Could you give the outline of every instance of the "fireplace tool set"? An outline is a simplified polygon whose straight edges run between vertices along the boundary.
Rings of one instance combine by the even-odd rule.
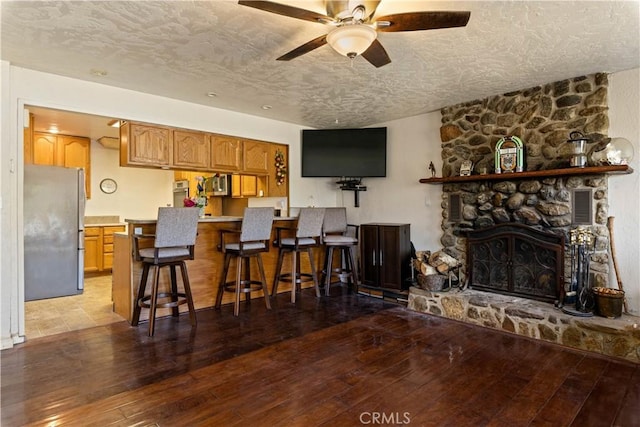
[[[593,312],[595,303],[589,282],[589,265],[590,257],[593,252],[595,240],[592,231],[579,227],[570,231],[571,261],[571,278],[570,289],[565,293],[563,312],[577,316],[588,317],[593,316]],[[575,309],[566,305],[575,301]]]

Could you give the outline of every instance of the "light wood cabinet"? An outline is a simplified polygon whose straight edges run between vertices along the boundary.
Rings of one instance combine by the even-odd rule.
[[[102,246],[101,237],[101,231],[100,227],[86,227],[84,237],[85,254],[84,255],[84,272],[95,272],[100,271],[101,263]]]
[[[173,130],[173,166],[194,169],[208,169],[210,157],[210,144],[208,135],[203,132],[199,132],[179,130]]]
[[[41,165],[84,168],[85,173],[85,190],[88,199],[91,195],[91,189],[90,146],[91,142],[89,138],[76,136],[61,135],[39,132],[33,132],[33,137],[31,141],[31,154],[29,159],[25,155],[25,164],[29,160],[32,164]]]
[[[113,267],[114,237],[114,233],[119,232],[125,232],[125,226],[105,226],[102,231],[103,233],[102,260],[102,270],[109,270]]]
[[[263,174],[265,175],[269,173],[270,155],[270,143],[260,141],[248,140],[243,140],[243,172],[248,173]]]
[[[258,180],[256,176],[248,175],[232,175],[232,184],[231,188],[232,192],[232,197],[238,198],[249,197],[256,197],[258,194]]]
[[[171,167],[171,162],[172,132],[170,128],[150,125],[133,122],[123,122],[120,128],[120,166],[140,166]]]
[[[235,137],[214,134],[210,135],[211,143],[211,168],[216,171],[225,172],[240,172],[242,169],[242,144],[241,140]]]
[[[113,265],[113,253],[114,233],[125,231],[126,227],[118,225],[119,226],[98,226],[85,228],[85,251],[84,272],[100,272],[111,269]]]
[[[24,164],[33,164],[33,139],[34,115],[31,113],[29,113],[29,128],[24,128],[23,137],[24,159]]]
[[[289,180],[288,171],[288,145],[280,144],[271,143],[270,149],[268,179],[267,186],[268,184],[267,196],[272,197],[288,197],[288,184]],[[282,155],[284,160],[284,167],[280,169],[280,174],[283,176],[278,177],[279,168],[276,165],[276,157],[279,153]]]

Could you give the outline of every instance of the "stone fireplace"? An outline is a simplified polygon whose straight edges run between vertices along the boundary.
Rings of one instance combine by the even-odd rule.
[[[570,282],[571,268],[570,231],[579,224],[595,237],[594,249],[589,258],[592,286],[607,286],[609,269],[608,194],[607,175],[575,174],[570,175],[541,173],[528,176],[526,172],[570,168],[569,133],[579,131],[590,140],[586,152],[608,135],[607,78],[606,74],[595,74],[556,82],[443,108],[441,129],[443,177],[459,176],[462,162],[468,159],[474,163],[473,175],[482,170],[491,175],[494,169],[494,151],[497,141],[506,136],[517,136],[524,144],[524,175],[504,173],[497,179],[483,179],[479,176],[442,184],[442,251],[456,259],[463,266],[459,283],[471,285],[471,289],[463,287],[442,292],[411,287],[407,307],[416,311],[445,317],[528,337],[622,358],[640,364],[640,326],[635,317],[625,316],[617,319],[571,316],[550,304],[561,297]],[[524,228],[538,238],[516,237]]]
[[[590,141],[587,150],[606,137],[608,128],[607,103],[607,77],[604,73],[570,79],[443,108],[441,132],[444,177],[459,175],[461,163],[465,160],[472,160],[475,170],[485,169],[491,174],[494,168],[494,147],[503,136],[516,136],[523,141],[525,152],[525,171],[569,168],[570,133],[577,130],[583,133]],[[589,260],[593,286],[607,286],[609,263],[608,253],[609,239],[607,226],[607,175],[545,176],[533,179],[519,179],[516,173],[504,173],[504,179],[483,181],[480,176],[475,181],[443,184],[443,235],[441,239],[444,251],[467,266],[467,233],[506,223],[522,224],[541,231],[563,236],[565,243],[569,241],[569,231],[576,226],[574,207],[577,197],[587,195],[586,202],[590,209],[580,223],[595,235],[595,249]],[[564,283],[569,283],[571,270],[570,251],[566,249],[563,264]],[[459,211],[457,218],[450,206],[452,200],[456,201]]]

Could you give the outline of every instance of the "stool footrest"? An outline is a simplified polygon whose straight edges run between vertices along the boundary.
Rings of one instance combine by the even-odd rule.
[[[249,281],[243,280],[240,284],[240,292],[248,293],[261,290],[265,289],[261,281]],[[236,286],[237,286],[235,281],[228,281],[223,286],[225,291],[234,292],[236,291]]]
[[[160,293],[156,296],[159,298],[175,298],[178,300],[162,303],[156,303],[156,307],[161,308],[171,308],[188,303],[187,295],[184,293]],[[150,302],[151,298],[151,294],[146,296],[138,300],[138,305],[143,308],[150,308],[151,306]]]

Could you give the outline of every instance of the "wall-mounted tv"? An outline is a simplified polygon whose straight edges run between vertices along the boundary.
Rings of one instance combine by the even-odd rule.
[[[387,130],[386,126],[377,128],[302,130],[301,169],[301,177],[351,177],[355,178],[370,177],[386,177],[386,152]]]

